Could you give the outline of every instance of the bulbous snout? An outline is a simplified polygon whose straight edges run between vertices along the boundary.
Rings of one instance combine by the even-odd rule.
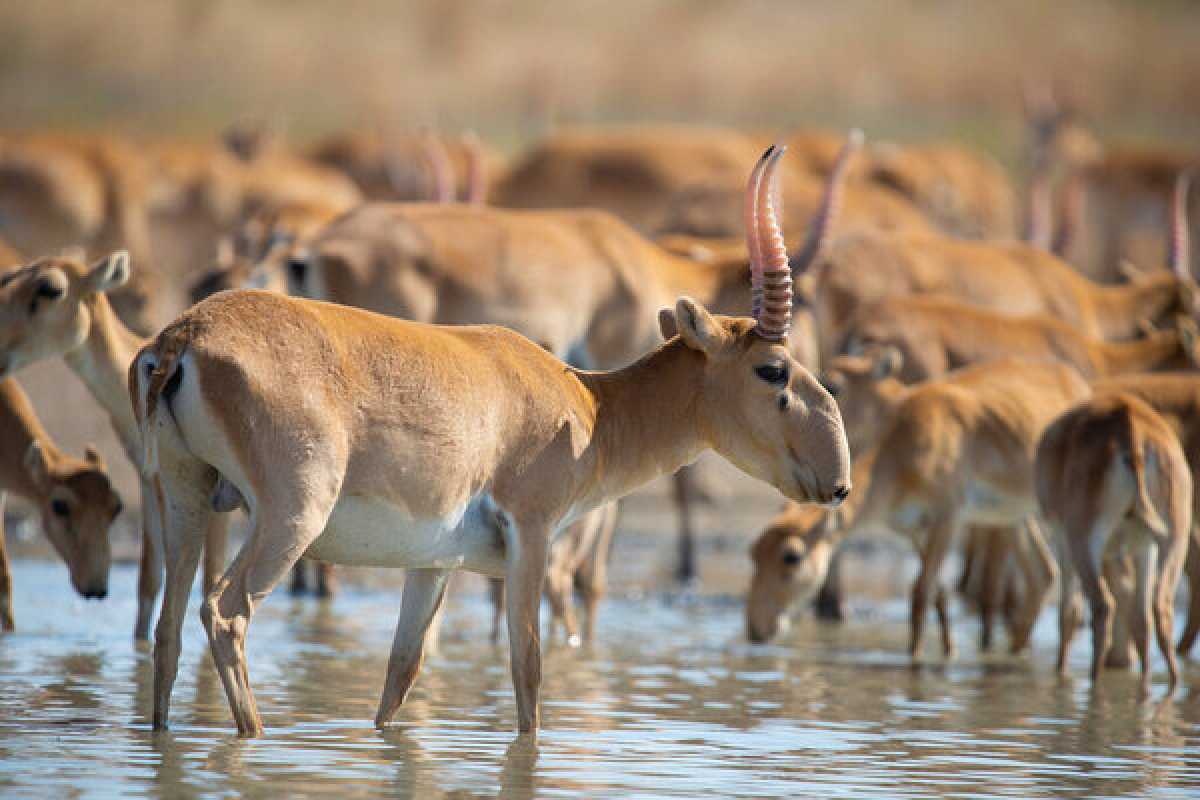
[[[92,586],[78,591],[84,597],[88,599],[103,599],[107,597],[108,592],[107,586]]]

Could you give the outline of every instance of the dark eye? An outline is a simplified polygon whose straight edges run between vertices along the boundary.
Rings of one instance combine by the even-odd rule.
[[[67,517],[70,513],[70,507],[64,500],[56,499],[51,501],[51,509],[54,514],[60,517]]]
[[[762,380],[774,385],[783,385],[787,383],[788,377],[787,369],[785,366],[773,365],[764,365],[755,368],[755,374]]]
[[[800,554],[794,550],[786,550],[783,555],[783,563],[788,566],[794,566],[799,564],[801,560]]]

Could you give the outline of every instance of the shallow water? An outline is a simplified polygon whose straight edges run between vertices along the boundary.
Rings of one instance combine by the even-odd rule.
[[[1079,638],[1069,679],[1053,675],[1054,622],[1049,612],[1040,620],[1033,657],[980,656],[970,644],[977,631],[961,620],[955,629],[961,653],[953,663],[910,668],[904,652],[906,610],[900,601],[857,608],[849,622],[836,628],[802,620],[779,646],[749,648],[742,639],[741,603],[727,596],[639,596],[624,590],[602,606],[597,645],[579,650],[548,644],[544,668],[543,731],[534,745],[513,735],[514,707],[504,648],[487,643],[488,607],[480,582],[468,581],[455,588],[439,655],[428,661],[396,726],[382,733],[371,728],[398,606],[398,590],[347,587],[332,603],[273,595],[252,623],[248,646],[251,674],[268,734],[254,741],[237,738],[194,608],[189,614],[169,734],[150,732],[150,656],[130,643],[135,577],[132,566],[114,568],[111,600],[90,604],[68,594],[62,566],[23,559],[15,563],[17,634],[0,638],[0,796],[106,797],[111,796],[475,796],[769,796],[1195,796],[1200,790],[1200,694],[1181,690],[1173,702],[1138,704],[1133,676],[1114,674],[1093,694],[1085,677],[1089,643]],[[1200,670],[1189,664],[1184,679],[1200,688]]]

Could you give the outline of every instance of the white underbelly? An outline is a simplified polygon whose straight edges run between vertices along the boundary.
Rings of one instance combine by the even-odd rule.
[[[313,559],[339,565],[409,568],[433,568],[464,569],[502,577],[505,569],[505,546],[502,534],[496,523],[495,506],[486,496],[473,498],[462,510],[441,518],[416,518],[406,509],[376,498],[349,496],[339,500],[322,535],[309,547],[305,555]]]

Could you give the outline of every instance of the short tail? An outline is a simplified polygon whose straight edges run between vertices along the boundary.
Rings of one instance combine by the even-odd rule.
[[[1128,465],[1132,471],[1135,483],[1134,512],[1136,517],[1148,528],[1159,536],[1167,536],[1168,526],[1152,500],[1146,481],[1147,461],[1147,453],[1153,445],[1135,423],[1131,414],[1126,413],[1125,420],[1127,425],[1125,446]]]
[[[186,345],[181,338],[168,337],[168,332],[164,332],[151,344],[142,349],[130,367],[129,384],[134,412],[138,422],[141,441],[140,471],[144,477],[155,476],[159,471],[158,446],[162,395],[181,379],[180,361],[186,350]]]

